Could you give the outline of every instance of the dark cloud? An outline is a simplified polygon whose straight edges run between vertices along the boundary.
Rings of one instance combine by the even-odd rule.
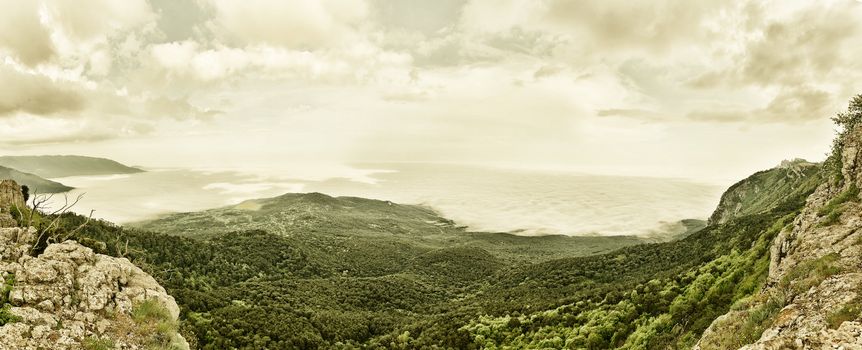
[[[741,122],[750,119],[751,115],[751,111],[729,110],[697,110],[688,113],[685,117],[693,121],[704,122],[715,122],[724,123]]]
[[[398,1],[378,0],[371,1],[374,16],[384,28],[391,30],[403,29],[410,31],[417,31],[427,36],[433,36],[445,28],[455,26],[462,8],[466,4],[467,0],[437,0],[433,1],[419,0],[402,0]]]
[[[95,132],[91,130],[79,130],[67,134],[52,136],[37,135],[24,139],[8,139],[0,140],[0,144],[12,146],[27,146],[40,145],[59,144],[80,143],[95,142],[107,140],[120,136],[115,133],[104,131]]]
[[[368,16],[368,6],[364,0],[343,0],[335,2],[288,0],[249,0],[241,2],[230,0],[201,0],[200,2],[208,13],[213,13],[212,17],[205,26],[217,40],[236,46],[257,45],[266,45],[305,50],[319,50],[348,43],[362,37],[355,35],[360,32],[358,28]]]
[[[604,49],[617,48],[630,48],[645,49],[649,51],[664,51],[681,42],[692,42],[709,37],[710,32],[704,25],[704,19],[717,15],[722,8],[732,5],[723,1],[709,0],[701,1],[663,0],[644,2],[637,2],[617,0],[590,1],[550,0],[545,17],[547,22],[584,33],[587,38]]]
[[[832,113],[831,109],[832,105],[832,96],[827,92],[806,86],[798,86],[789,88],[781,91],[769,104],[758,113],[758,117],[769,120],[784,121],[788,122],[797,121],[802,121],[828,118]]]
[[[149,113],[162,118],[185,119],[208,119],[221,113],[220,111],[200,108],[189,103],[187,99],[181,98],[171,98],[161,97],[154,100],[148,101],[145,106],[145,110]]]
[[[563,40],[554,35],[537,31],[529,31],[516,27],[507,31],[488,36],[486,40],[488,46],[510,53],[517,54],[528,55],[534,57],[550,57],[556,47],[563,44]]]
[[[565,71],[565,67],[558,65],[544,65],[536,70],[533,74],[533,79],[539,79],[553,76]]]
[[[797,84],[805,82],[809,77],[826,76],[834,69],[842,66],[846,58],[859,59],[855,57],[848,57],[843,49],[847,45],[856,45],[860,43],[848,41],[855,36],[859,25],[858,20],[836,9],[829,11],[805,11],[792,21],[771,23],[765,28],[763,38],[752,42],[746,52],[746,59],[741,70],[741,79],[746,83],[769,85],[778,83],[785,84]]]
[[[158,20],[158,27],[164,35],[164,39],[169,42],[176,41],[181,41],[201,36],[200,26],[204,24],[210,15],[204,10],[196,0],[150,0],[152,5],[159,15]]]
[[[451,32],[447,35],[426,40],[418,47],[414,44],[400,48],[410,51],[414,58],[414,63],[420,67],[439,67],[501,62],[514,57],[528,57],[539,60],[550,59],[555,49],[564,44],[563,40],[556,35],[539,31],[529,31],[519,27],[514,27],[505,31],[467,35],[460,32]]]
[[[855,67],[859,67],[858,57],[859,20],[853,16],[854,10],[851,6],[860,4],[849,2],[820,6],[797,12],[787,19],[765,21],[753,15],[762,15],[762,11],[754,11],[750,17],[747,29],[758,35],[750,35],[753,39],[746,42],[743,50],[734,57],[729,66],[707,71],[687,82],[685,87],[720,91],[728,89],[754,88],[771,89],[777,91],[772,99],[764,106],[747,110],[711,111],[703,109],[691,112],[687,116],[690,120],[717,122],[802,122],[826,119],[837,111],[837,104],[847,98],[857,86],[853,78]]]
[[[604,109],[598,111],[597,115],[601,117],[619,117],[637,119],[645,121],[658,121],[665,120],[660,113],[654,111],[642,109]]]
[[[794,86],[818,80],[826,82],[827,77],[853,66],[858,59],[855,52],[858,48],[859,20],[853,16],[852,8],[846,6],[859,5],[849,2],[835,6],[815,6],[811,9],[800,11],[790,18],[765,22],[757,17],[761,11],[755,11],[749,15],[749,29],[753,38],[745,43],[744,50],[732,58],[733,66],[707,71],[691,79],[686,85],[695,88],[709,88],[736,87],[749,85],[766,86]]]
[[[426,41],[417,47],[413,46],[414,63],[419,66],[456,66],[460,64],[477,62],[482,60],[471,56],[466,50],[463,42],[463,38],[455,34]]]
[[[32,1],[0,0],[0,9],[2,9],[0,16],[0,55],[4,51],[8,52],[14,57],[26,64],[32,66],[49,60],[54,57],[55,53],[49,30],[40,23],[38,11],[39,2]]]
[[[691,120],[702,122],[754,122],[787,123],[802,122],[827,119],[833,113],[833,97],[827,92],[806,86],[782,89],[765,107],[748,110],[699,110],[688,113],[686,117]]]
[[[23,112],[38,115],[54,115],[66,112],[76,112],[82,110],[86,104],[86,100],[72,84],[54,81],[45,76],[21,72],[6,65],[0,65],[0,83],[3,87],[0,91],[0,116]]]

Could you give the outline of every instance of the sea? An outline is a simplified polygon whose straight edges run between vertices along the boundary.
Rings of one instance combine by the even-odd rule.
[[[271,171],[255,170],[155,168],[136,174],[67,177],[52,179],[77,188],[67,195],[71,198],[84,195],[72,211],[121,224],[151,219],[170,213],[196,211],[237,204],[245,200],[277,196],[287,193],[318,192],[334,196],[353,196],[429,206],[445,217],[474,231],[505,232],[521,235],[644,235],[653,233],[682,219],[706,219],[716,206],[725,186],[686,179],[600,175],[568,171],[528,170],[486,166],[427,163],[376,163],[345,166],[329,175],[281,174]]]

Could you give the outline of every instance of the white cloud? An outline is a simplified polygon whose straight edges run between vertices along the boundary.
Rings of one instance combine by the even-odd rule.
[[[240,75],[242,79],[297,79],[309,81],[341,83],[371,83],[385,81],[402,80],[410,69],[411,57],[402,53],[386,51],[366,42],[359,42],[336,49],[309,51],[267,46],[254,46],[241,49],[219,45],[211,48],[205,48],[192,41],[159,44],[151,46],[151,54],[158,67],[149,67],[169,76],[195,79],[205,82],[217,81]]]
[[[90,1],[83,7],[80,1],[70,0],[52,0],[43,2],[42,15],[44,21],[51,25],[57,25],[55,29],[71,40],[79,42],[86,41],[99,41],[114,34],[130,30],[152,22],[156,18],[154,13],[146,0],[96,0]]]
[[[661,163],[643,152],[667,152],[693,163],[697,155],[718,152],[718,141],[679,151],[680,143],[699,141],[665,133],[670,130],[704,136],[711,126],[727,138],[741,127],[760,137],[774,133],[798,137],[805,128],[828,129],[827,117],[841,108],[862,77],[860,18],[862,6],[852,1],[829,0],[824,2],[749,0],[739,2],[663,0],[646,3],[625,1],[503,0],[463,0],[390,2],[378,0],[275,0],[99,1],[85,4],[72,0],[0,1],[0,76],[17,88],[0,88],[0,120],[8,129],[29,131],[3,139],[11,143],[105,139],[114,136],[176,137],[175,147],[183,140],[172,127],[193,125],[201,143],[219,138],[226,145],[242,144],[297,156],[346,159],[445,159],[562,163]],[[810,146],[829,136],[819,131],[800,144]],[[38,137],[31,135],[27,120],[47,131]],[[206,152],[209,146],[185,146],[196,152]],[[655,144],[639,148],[634,141]]]
[[[243,44],[264,44],[298,48],[315,48],[344,43],[355,36],[355,31],[358,25],[367,15],[367,4],[362,0],[251,0],[247,1],[217,0],[205,0],[201,2],[211,7],[215,14],[214,19],[208,24],[221,40]]]
[[[0,52],[5,56],[14,58],[30,65],[34,65],[51,59],[54,54],[54,46],[51,40],[49,30],[41,25],[39,15],[40,2],[33,1],[1,0],[0,6],[3,10],[0,14]]]
[[[86,102],[83,95],[76,88],[76,84],[67,82],[55,81],[41,74],[22,71],[10,64],[0,64],[0,81],[7,87],[0,89],[0,118],[17,113],[27,113],[41,115],[55,115],[79,111],[84,108]]]

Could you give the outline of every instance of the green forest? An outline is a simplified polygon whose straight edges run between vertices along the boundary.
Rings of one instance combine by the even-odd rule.
[[[727,214],[722,223],[689,222],[690,232],[671,242],[653,242],[631,237],[523,237],[491,233],[471,233],[425,208],[357,198],[335,198],[320,194],[294,194],[196,213],[174,214],[157,220],[124,227],[96,220],[75,231],[87,218],[72,213],[61,216],[61,231],[71,232],[76,240],[98,252],[128,258],[158,279],[182,308],[180,330],[193,346],[203,349],[451,349],[542,348],[591,349],[689,349],[714,318],[746,302],[763,284],[768,270],[770,241],[798,213],[806,198],[822,180],[821,166],[812,166],[799,175],[780,168],[758,173],[734,186],[730,191],[746,191],[746,183],[780,181],[788,191],[777,197],[750,198],[750,193],[739,193],[746,207],[736,215]],[[772,307],[729,339],[743,344],[760,336]]]

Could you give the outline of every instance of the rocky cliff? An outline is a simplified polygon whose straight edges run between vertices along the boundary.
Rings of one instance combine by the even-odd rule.
[[[730,187],[722,196],[718,206],[709,219],[709,224],[722,224],[727,222],[732,218],[766,211],[797,193],[797,189],[814,185],[823,180],[818,175],[820,165],[800,159],[783,161],[778,167],[756,173]]]
[[[0,350],[41,349],[188,349],[188,344],[177,333],[178,306],[172,297],[150,276],[126,259],[96,254],[90,249],[71,241],[48,245],[44,252],[36,256],[30,253],[38,237],[35,228],[10,227],[8,220],[0,230],[0,280],[3,284],[0,293]],[[12,204],[21,205],[20,190],[14,182],[4,181],[0,186],[0,209],[7,211]]]
[[[24,201],[23,194],[20,187],[14,181],[8,180],[2,180],[0,183],[0,227],[7,227],[14,226],[16,223],[12,216],[12,211],[17,207],[24,207]]]
[[[785,226],[771,244],[768,284],[758,294],[737,303],[730,312],[715,320],[699,341],[695,349],[719,349],[722,342],[720,338],[740,334],[736,330],[760,327],[764,330],[755,342],[742,348],[747,350],[762,349],[862,349],[862,234],[862,206],[859,202],[859,189],[862,184],[862,127],[854,127],[844,132],[834,156],[836,161],[828,176],[807,200],[805,206],[790,225]]]

